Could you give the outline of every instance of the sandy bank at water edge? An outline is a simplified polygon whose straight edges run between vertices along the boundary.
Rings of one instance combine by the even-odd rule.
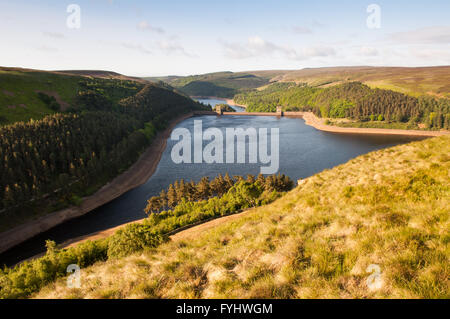
[[[0,253],[4,252],[13,247],[29,239],[54,227],[69,220],[83,215],[111,201],[132,189],[144,184],[154,173],[165,149],[167,140],[169,138],[173,128],[182,121],[195,115],[196,113],[193,112],[180,116],[170,122],[168,127],[163,131],[158,133],[151,145],[129,169],[115,178],[109,183],[105,185],[94,194],[84,198],[80,206],[70,207],[38,218],[38,219],[27,222],[10,230],[0,233]]]
[[[450,133],[449,131],[427,131],[413,130],[391,129],[369,128],[348,128],[344,127],[332,126],[324,124],[322,119],[319,118],[310,112],[294,112],[297,113],[304,113],[301,115],[305,121],[305,124],[309,125],[319,130],[328,132],[341,133],[364,134],[377,134],[398,135],[421,136],[427,136],[432,137],[436,136],[449,135]],[[285,112],[288,117],[290,112]]]

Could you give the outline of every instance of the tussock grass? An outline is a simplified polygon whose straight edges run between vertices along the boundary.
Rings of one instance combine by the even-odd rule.
[[[295,189],[271,204],[257,208],[244,215],[181,241],[169,242],[155,249],[124,258],[101,262],[82,270],[82,288],[74,291],[66,288],[64,278],[44,288],[33,297],[40,298],[352,298],[450,298],[450,249],[449,244],[450,180],[449,171],[450,137],[444,136],[378,151],[354,159],[349,162],[311,177]],[[381,288],[370,290],[367,284],[368,265],[377,264],[381,270]]]

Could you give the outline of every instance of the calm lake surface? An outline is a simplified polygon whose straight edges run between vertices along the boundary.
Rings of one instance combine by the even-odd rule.
[[[305,125],[303,120],[299,118],[256,116],[198,116],[179,123],[177,127],[186,128],[193,134],[194,120],[202,120],[203,130],[213,127],[218,128],[225,134],[225,128],[250,127],[257,128],[279,128],[280,136],[280,153],[279,173],[288,175],[295,181],[301,178],[305,178],[321,171],[346,162],[350,159],[372,151],[424,138],[407,136],[339,134],[319,131],[312,127]],[[50,230],[0,255],[0,265],[11,265],[44,251],[45,240],[50,239],[60,243],[72,238],[103,230],[146,217],[143,210],[146,205],[146,200],[155,195],[175,181],[181,179],[198,181],[202,176],[216,177],[219,173],[235,175],[259,174],[261,163],[251,164],[228,164],[175,164],[171,158],[171,149],[177,142],[169,139],[164,153],[157,169],[153,176],[143,185],[126,193],[120,197],[101,207],[79,218],[69,221]],[[215,100],[206,100],[211,105]]]
[[[210,104],[213,109],[217,104],[227,104],[225,100],[217,99],[196,99],[196,101],[200,102],[206,105]],[[245,108],[236,105],[230,104],[229,105],[237,112],[244,112],[245,110]]]

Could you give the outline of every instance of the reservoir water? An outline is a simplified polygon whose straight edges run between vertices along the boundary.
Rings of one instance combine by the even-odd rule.
[[[225,128],[269,128],[279,128],[280,143],[279,156],[279,173],[288,175],[295,181],[301,178],[305,178],[321,171],[346,162],[350,159],[372,151],[424,138],[409,136],[340,134],[323,132],[306,125],[302,119],[296,118],[257,116],[198,116],[179,123],[176,127],[185,128],[193,132],[194,120],[201,120],[204,130],[208,128],[217,128],[225,132]],[[50,239],[60,243],[72,238],[103,230],[146,217],[144,210],[148,198],[157,194],[176,180],[180,179],[197,181],[204,176],[214,177],[219,174],[242,175],[252,174],[257,175],[260,170],[261,163],[251,164],[220,164],[176,164],[172,161],[171,154],[172,148],[176,142],[169,139],[167,145],[157,169],[151,178],[144,184],[126,193],[114,200],[81,217],[62,224],[0,255],[0,265],[10,265],[45,251],[45,240]],[[213,104],[213,101],[205,101]]]
[[[211,105],[212,109],[213,108],[218,104],[226,104],[226,102],[225,100],[217,99],[196,99],[197,101],[207,105]],[[245,110],[245,108],[232,104],[228,104],[237,112],[244,112]]]

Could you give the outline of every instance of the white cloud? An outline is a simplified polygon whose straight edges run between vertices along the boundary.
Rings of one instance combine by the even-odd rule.
[[[438,61],[445,61],[450,64],[450,51],[448,50],[437,49],[425,48],[413,48],[409,50],[410,54],[418,58],[423,59]]]
[[[253,57],[271,55],[275,53],[283,50],[282,48],[257,36],[253,37],[249,37],[246,43],[229,43],[222,40],[222,44],[225,50],[225,56],[235,59],[243,59]]]
[[[326,24],[323,24],[323,23],[319,21],[314,19],[312,23],[313,26],[317,28],[321,28],[326,26]]]
[[[151,25],[146,21],[141,21],[137,26],[138,29],[144,31],[148,31],[155,32],[161,34],[165,33],[164,29],[163,29],[159,27],[155,27]]]
[[[323,57],[332,56],[336,54],[334,48],[327,46],[317,46],[315,47],[311,47],[305,48],[301,51],[303,51],[303,55],[305,58],[316,57]]]
[[[152,52],[141,45],[140,44],[126,43],[122,43],[122,46],[128,49],[134,50],[144,54],[152,54]]]
[[[43,52],[47,52],[49,53],[56,52],[60,51],[56,48],[45,45],[43,45],[36,48],[36,49]]]
[[[389,34],[388,38],[393,41],[400,44],[404,43],[409,44],[450,44],[450,27],[440,27],[436,26],[432,27],[423,28],[415,30],[403,32],[398,32]]]
[[[44,31],[41,33],[45,36],[50,37],[56,39],[61,39],[65,38],[65,35],[61,33],[55,32],[50,32]]]
[[[265,40],[257,36],[248,38],[247,43],[229,43],[221,40],[226,56],[233,59],[243,59],[262,56],[274,56],[276,55],[293,60],[302,60],[317,57],[324,57],[331,56],[336,54],[334,48],[326,46],[316,46],[303,48],[299,50],[289,47],[281,46]]]
[[[174,40],[177,38],[172,37],[171,40],[163,40],[158,42],[158,46],[164,53],[169,55],[173,54],[177,54],[184,55],[188,57],[193,57],[195,56],[191,54],[186,51],[183,46],[182,46],[177,42]]]
[[[314,32],[310,29],[311,28],[300,26],[296,26],[294,27],[293,28],[293,32],[297,34],[310,34]]]
[[[376,48],[364,46],[362,47],[361,47],[359,51],[359,55],[366,56],[378,56],[379,54],[378,50]]]

